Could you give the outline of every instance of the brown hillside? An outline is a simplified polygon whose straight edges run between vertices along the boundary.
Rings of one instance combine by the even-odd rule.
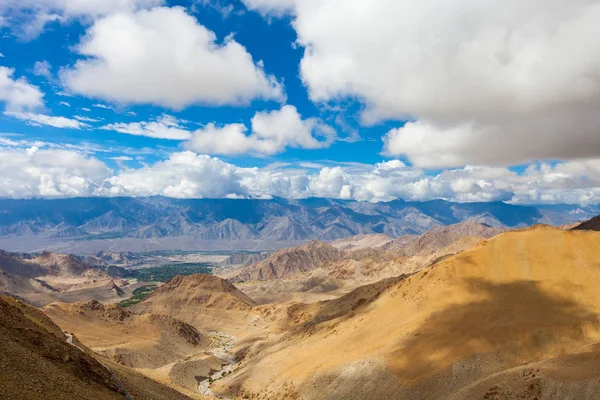
[[[387,288],[374,301],[348,313],[345,306],[326,303],[320,307],[328,317],[312,323],[308,337],[305,332],[264,347],[259,357],[246,359],[244,368],[216,384],[213,389],[250,398],[349,399],[382,398],[415,399],[594,399],[600,388],[600,372],[596,367],[600,358],[600,262],[596,254],[600,244],[600,233],[580,231],[564,231],[544,226],[501,234],[470,249],[440,261],[434,265]]]
[[[77,398],[86,399],[124,399],[124,394],[112,378],[112,374],[93,358],[67,343],[64,333],[51,320],[38,310],[25,304],[4,296],[0,296],[0,355],[0,397],[13,400]]]
[[[137,315],[115,305],[105,305],[96,301],[91,301],[84,303],[67,304],[63,303],[53,303],[43,308],[44,312],[64,330],[75,333],[80,340],[94,351],[110,359],[126,366],[137,368],[157,368],[179,360],[192,353],[197,352],[207,346],[210,342],[193,327],[187,324],[164,315]]]
[[[136,312],[157,315],[165,315],[188,323],[201,330],[223,330],[228,333],[234,333],[241,329],[246,329],[247,320],[251,317],[249,312],[256,303],[229,282],[213,275],[198,274],[189,276],[178,276],[167,282],[155,291],[143,302],[134,307]]]
[[[203,274],[198,274],[187,276],[178,276],[172,279],[154,291],[149,298],[144,301],[145,305],[161,306],[163,302],[167,302],[171,305],[179,301],[184,301],[189,304],[192,303],[200,304],[204,307],[209,308],[214,308],[227,310],[232,309],[248,309],[254,305],[253,301],[241,292],[232,284],[226,280],[220,278],[213,275]]]
[[[600,216],[597,216],[589,220],[576,225],[576,226],[571,229],[576,230],[585,230],[600,231]]]
[[[455,241],[450,245],[428,254],[409,257],[395,252],[369,248],[348,252],[344,258],[338,260],[327,262],[310,271],[287,278],[281,279],[240,283],[238,288],[260,304],[293,301],[311,302],[340,296],[355,288],[389,278],[417,272],[442,258],[461,252],[472,247],[486,238],[471,236],[466,236]]]
[[[14,275],[20,275],[30,277],[35,277],[39,276],[46,275],[46,270],[40,266],[29,262],[21,258],[16,255],[9,253],[3,250],[0,250],[0,269],[9,274]]]
[[[337,248],[344,250],[358,250],[366,248],[376,248],[381,247],[390,242],[394,240],[393,238],[388,236],[384,234],[362,234],[346,238],[336,240],[329,243],[331,245]]]
[[[470,220],[456,224],[445,226],[435,226],[419,237],[411,236],[403,236],[383,246],[384,250],[396,251],[409,256],[420,256],[433,254],[439,250],[450,245],[464,237],[472,237],[489,238],[502,233],[505,229],[494,228],[484,224],[481,224],[473,220]]]
[[[345,257],[345,252],[334,247],[318,241],[314,240],[303,246],[280,250],[271,255],[265,260],[247,267],[232,278],[237,281],[244,281],[267,280],[285,278],[309,271],[328,261],[336,260]]]
[[[30,260],[31,264],[39,266],[46,271],[46,275],[61,276],[65,277],[70,276],[74,277],[83,275],[85,273],[89,270],[88,266],[72,257],[66,254],[59,254],[47,252],[44,252],[32,260]]]

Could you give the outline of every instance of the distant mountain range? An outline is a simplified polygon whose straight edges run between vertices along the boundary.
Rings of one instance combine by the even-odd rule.
[[[279,242],[285,241],[330,240],[361,234],[381,233],[393,237],[409,234],[421,234],[436,225],[448,225],[471,219],[495,227],[520,227],[540,223],[559,225],[584,220],[600,213],[600,206],[583,207],[571,205],[537,206],[520,206],[498,202],[476,203],[456,203],[440,200],[421,202],[408,202],[400,200],[384,203],[374,203],[314,198],[295,200],[276,198],[269,200],[241,199],[177,199],[161,197],[141,198],[74,198],[50,200],[38,199],[23,200],[7,199],[0,200],[0,235],[5,237],[34,236],[57,240],[81,240],[126,238],[149,239],[183,236],[191,236],[198,240],[216,241],[223,240],[229,241],[268,240]]]

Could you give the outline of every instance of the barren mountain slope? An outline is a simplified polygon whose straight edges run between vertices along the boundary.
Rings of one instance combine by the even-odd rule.
[[[240,266],[245,266],[253,264],[261,261],[269,257],[269,253],[237,253],[232,255],[225,260],[217,264],[223,267]]]
[[[188,323],[201,330],[217,330],[233,334],[250,329],[253,318],[249,312],[256,303],[229,282],[213,275],[206,275],[198,274],[189,276],[177,276],[156,290],[144,301],[133,308],[137,312],[159,315],[165,315]]]
[[[424,255],[432,254],[440,249],[450,245],[463,237],[477,237],[490,238],[504,231],[504,229],[496,228],[491,227],[473,220],[470,220],[456,224],[445,226],[435,226],[419,237],[409,236],[404,236],[397,239],[384,245],[383,248],[390,251],[397,251],[409,256]]]
[[[327,261],[331,261],[343,258],[346,254],[341,250],[321,242],[314,240],[303,246],[280,250],[276,252],[263,261],[249,266],[245,268],[238,273],[234,274],[232,278],[237,281],[245,281],[266,280],[284,278],[299,274],[313,269]]]
[[[402,252],[409,246],[413,243],[419,239],[419,235],[408,234],[410,235],[403,235],[383,245],[382,249],[387,251]]]
[[[357,235],[350,237],[336,240],[329,243],[331,245],[337,248],[344,250],[358,250],[366,248],[377,248],[383,246],[388,243],[395,239],[387,235],[381,234],[364,234],[362,235]]]
[[[35,306],[46,304],[53,301],[56,297],[58,291],[43,281],[38,279],[20,275],[12,275],[0,270],[0,294],[4,294],[11,295],[24,300]]]
[[[501,234],[392,285],[371,302],[364,302],[332,319],[326,303],[309,316],[310,329],[297,332],[297,326],[278,344],[263,346],[259,354],[245,358],[243,368],[213,385],[213,390],[254,398],[345,399],[384,398],[419,399],[471,399],[475,398],[530,399],[593,399],[600,388],[600,373],[596,367],[600,356],[600,261],[597,256],[600,233],[580,231],[564,231],[544,226]]]
[[[66,254],[59,254],[47,252],[43,252],[35,258],[28,261],[32,264],[40,267],[45,271],[47,275],[67,277],[77,277],[82,275],[90,270],[88,266],[71,256]]]
[[[139,257],[135,253],[129,252],[121,252],[103,251],[95,253],[95,257],[101,260],[106,263],[111,264],[129,264],[138,261]]]
[[[469,249],[486,238],[473,236],[461,237],[450,245],[428,254],[410,257],[399,255],[394,252],[367,248],[347,253],[345,257],[338,260],[327,262],[310,271],[283,279],[239,283],[237,287],[260,304],[293,301],[309,302],[334,298],[342,295],[360,286],[369,284],[384,279],[417,272],[444,257]]]
[[[8,399],[53,399],[68,398],[97,399],[124,399],[124,392],[112,378],[112,374],[93,358],[66,342],[66,337],[60,328],[53,324],[51,320],[38,310],[8,297],[0,296],[0,355],[0,397]]]
[[[13,254],[0,249],[0,270],[12,275],[20,275],[30,277],[34,277],[46,275],[46,270],[39,265],[33,264],[22,258],[14,254]]]
[[[197,352],[208,345],[210,341],[202,336],[196,329],[185,323],[163,315],[135,315],[124,309],[113,305],[104,305],[96,301],[91,301],[84,303],[67,304],[63,303],[53,303],[43,308],[44,313],[48,316],[64,330],[75,333],[83,343],[99,354],[127,366],[137,368],[157,368],[183,358],[192,353]]]
[[[578,224],[571,229],[575,230],[585,230],[600,231],[600,216],[596,216],[596,217]]]
[[[69,302],[84,301],[92,299],[106,301],[118,301],[132,291],[122,287],[126,282],[115,282],[103,271],[90,267],[82,262],[82,258],[65,254],[60,254],[45,252],[38,255],[22,254],[16,254],[0,251],[0,291],[20,298],[35,306],[42,306],[56,301]]]

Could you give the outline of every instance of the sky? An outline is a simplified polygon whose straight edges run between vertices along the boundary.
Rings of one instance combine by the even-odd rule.
[[[3,0],[0,4],[0,198],[56,198],[86,196],[165,196],[183,198],[292,198],[323,197],[372,201],[445,199],[457,202],[504,201],[519,204],[600,204],[600,0],[425,0],[418,2],[406,0]]]

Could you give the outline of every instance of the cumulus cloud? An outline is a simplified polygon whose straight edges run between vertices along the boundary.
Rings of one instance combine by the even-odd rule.
[[[102,162],[95,158],[85,156],[76,152],[61,150],[41,150],[33,147],[28,149],[0,149],[0,197],[24,198],[40,196],[45,197],[62,197],[85,196],[94,193],[98,187],[103,181],[111,176],[111,172]]]
[[[134,170],[125,170],[108,180],[110,187],[106,192],[111,195],[162,195],[170,197],[189,198],[198,198],[209,197],[218,198],[245,195],[247,190],[240,185],[240,178],[236,173],[236,167],[221,160],[204,155],[200,155],[190,152],[174,153],[168,160],[158,162],[151,166]]]
[[[0,138],[0,196],[17,198],[37,196],[52,197],[91,196],[144,196],[159,195],[182,198],[234,198],[243,197],[266,198],[274,196],[290,198],[323,197],[377,202],[402,198],[406,200],[420,201],[440,198],[460,202],[487,201],[508,201],[521,204],[559,203],[588,204],[600,204],[600,160],[594,159],[551,164],[547,163],[533,163],[521,172],[501,167],[467,167],[445,170],[433,175],[395,160],[372,165],[352,164],[307,168],[281,163],[259,168],[243,168],[209,156],[187,151],[171,154],[168,159],[138,168],[124,168],[123,162],[132,160],[131,156],[114,156],[108,157],[122,166],[120,171],[113,171],[96,158],[85,155],[84,150],[48,149],[40,150],[36,144]]]
[[[164,114],[155,121],[145,122],[120,123],[109,124],[99,128],[105,130],[112,130],[121,133],[139,136],[144,136],[158,139],[181,140],[186,140],[191,137],[191,133],[182,127],[179,120],[172,116]]]
[[[408,166],[398,160],[394,160],[373,165],[359,164],[340,166],[328,166],[317,169],[307,169],[281,164],[259,168],[241,168],[214,158],[189,152],[175,153],[170,159],[138,170],[125,170],[110,179],[110,189],[107,193],[114,195],[162,195],[178,197],[244,197],[267,198],[273,196],[291,198],[324,197],[376,202],[402,198],[406,200],[421,201],[440,198],[460,202],[489,201],[507,201],[524,204],[539,203],[565,203],[584,204],[600,202],[600,160],[591,160],[554,164],[532,164],[522,173],[500,167],[479,167],[467,166],[462,168],[447,170],[431,175],[420,169]]]
[[[44,104],[43,99],[44,95],[38,87],[29,83],[26,78],[22,77],[14,79],[14,69],[0,66],[0,100],[6,104],[6,110],[17,112],[26,109],[30,109],[40,107]]]
[[[600,120],[597,110],[600,103],[600,53],[589,50],[600,47],[600,0],[555,1],[535,0],[481,1],[399,0],[243,0],[248,7],[269,15],[293,14],[292,25],[298,35],[298,43],[306,49],[300,65],[301,76],[313,101],[327,101],[352,96],[364,101],[366,107],[362,117],[366,124],[388,119],[413,120],[407,127],[392,131],[387,137],[384,151],[391,155],[404,155],[418,166],[445,167],[484,163],[506,165],[540,159],[577,159],[597,156],[600,139],[597,130]]]
[[[328,147],[336,136],[335,131],[330,127],[321,123],[315,118],[303,119],[294,106],[287,105],[278,110],[267,112],[257,112],[251,121],[251,133],[247,134],[247,127],[243,124],[230,124],[220,127],[213,124],[209,124],[193,133],[192,138],[185,145],[186,149],[213,154],[222,154],[229,155],[251,153],[270,155],[284,151],[287,147],[311,149]]]
[[[89,127],[90,126],[76,119],[72,119],[60,116],[50,116],[42,114],[38,114],[29,112],[16,112],[6,111],[4,114],[26,122],[30,125],[37,126],[49,126],[59,128],[80,129]]]
[[[256,98],[283,100],[283,88],[274,77],[266,74],[261,63],[255,63],[247,50],[230,36],[219,45],[215,34],[200,24],[180,7],[143,10],[136,13],[116,14],[97,21],[89,30],[77,50],[88,59],[77,61],[73,67],[61,70],[61,80],[72,92],[117,103],[154,104],[174,109],[180,109],[193,104],[219,105],[245,103]]]

